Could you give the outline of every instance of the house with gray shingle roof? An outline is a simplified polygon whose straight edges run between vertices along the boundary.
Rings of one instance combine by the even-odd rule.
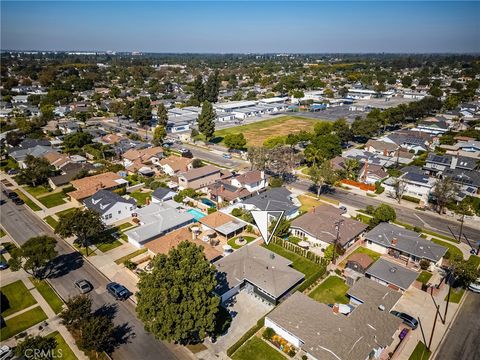
[[[431,267],[441,265],[443,257],[448,249],[445,247],[423,238],[418,233],[389,223],[381,223],[365,235],[365,243],[367,247],[377,252],[384,254],[389,254],[396,258],[402,259],[407,263],[412,262],[418,265],[422,259],[431,262]]]
[[[273,188],[254,196],[243,201],[241,206],[247,210],[284,211],[284,217],[288,219],[294,218],[298,215],[300,207],[294,201],[290,191],[283,187]]]
[[[104,190],[99,190],[93,195],[83,200],[84,205],[88,208],[100,214],[103,222],[108,225],[131,217],[136,211],[136,201],[132,198],[127,200],[112,191]]]
[[[418,277],[418,273],[412,270],[410,270],[396,263],[380,258],[372,265],[368,269],[365,273],[366,277],[379,283],[386,286],[399,289],[403,291],[407,290],[416,279]]]

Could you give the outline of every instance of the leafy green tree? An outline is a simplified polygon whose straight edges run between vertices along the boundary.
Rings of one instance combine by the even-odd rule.
[[[197,158],[196,158],[194,159],[193,159],[192,163],[192,167],[195,168],[199,168],[203,166],[204,166],[204,165],[201,159]]]
[[[136,99],[131,110],[131,115],[134,120],[138,123],[143,126],[149,124],[152,118],[152,112],[150,100],[148,97],[140,97]]]
[[[152,143],[157,146],[159,146],[163,145],[164,139],[166,138],[167,134],[166,128],[162,125],[157,125],[154,130],[153,135]]]
[[[310,179],[314,184],[317,190],[317,196],[319,196],[321,192],[322,188],[324,184],[333,185],[338,178],[329,160],[325,160],[320,166],[315,165],[310,168],[308,172]]]
[[[203,247],[200,247],[189,241],[183,241],[177,247],[170,250],[168,255],[160,254],[153,259],[153,271],[142,276],[138,284],[139,291],[137,295],[137,314],[144,324],[146,330],[150,332],[158,339],[177,342],[183,344],[201,342],[205,337],[214,334],[216,316],[220,302],[220,298],[212,293],[217,285],[216,270],[205,257]]]
[[[375,210],[373,213],[373,217],[370,221],[370,226],[373,227],[377,225],[382,222],[386,222],[393,221],[396,219],[396,214],[395,209],[390,206],[386,204],[380,204]]]
[[[465,287],[476,280],[480,275],[480,273],[475,262],[462,260],[464,258],[454,258],[449,260],[452,271],[455,281],[455,285]]]
[[[38,185],[47,183],[48,177],[52,175],[54,171],[54,167],[44,158],[40,157],[35,157],[29,154],[26,157],[24,161],[26,168],[22,169],[19,175],[19,178],[22,183],[28,184],[34,187]]]
[[[80,324],[85,318],[91,314],[92,310],[92,300],[90,297],[83,295],[79,295],[69,298],[66,302],[66,307],[59,315],[62,320],[62,324],[68,327],[75,328],[79,328]]]
[[[254,90],[253,92],[252,90],[250,91],[248,91],[246,96],[246,100],[256,100],[257,96],[257,95]]]
[[[265,140],[263,144],[263,146],[269,149],[271,149],[277,146],[284,145],[285,143],[286,138],[283,136],[273,136],[275,137],[270,137]]]
[[[269,186],[273,188],[277,188],[282,186],[283,184],[283,179],[280,177],[270,177],[269,180]]]
[[[35,278],[40,279],[48,277],[52,270],[52,260],[58,256],[58,253],[55,248],[57,243],[56,239],[45,235],[42,236],[32,237],[19,248],[12,256],[19,261],[19,263],[23,265],[24,270]]]
[[[59,356],[61,354],[55,354],[55,350],[57,346],[57,342],[55,338],[51,337],[37,336],[28,335],[24,340],[17,344],[17,346],[15,349],[15,355],[21,358],[39,360],[53,360],[55,357],[55,355]]]
[[[412,77],[407,75],[408,76],[405,76],[401,79],[402,85],[404,88],[407,88],[411,86],[412,85],[412,81],[413,81]]]
[[[205,98],[205,90],[203,82],[203,78],[201,74],[198,74],[193,83],[193,93],[192,97],[200,103],[204,102]]]
[[[105,315],[91,315],[93,316],[88,316],[82,321],[81,328],[81,335],[79,341],[79,347],[88,351],[94,351],[98,354],[105,352],[108,353],[113,350],[113,345],[115,342],[115,327],[111,318]]]
[[[76,207],[76,209],[66,214],[61,215],[58,224],[55,229],[55,233],[65,238],[72,236],[77,236],[76,242],[82,247],[85,247],[88,255],[88,243],[97,239],[106,229],[105,225],[102,220],[100,214],[90,209],[82,210]]]
[[[247,143],[243,133],[240,133],[236,134],[227,134],[224,138],[224,144],[230,149],[243,149]]]
[[[215,122],[216,114],[211,103],[207,101],[205,101],[202,106],[201,112],[198,118],[198,126],[199,130],[205,137],[208,142],[213,138],[215,130]]]
[[[434,197],[437,210],[440,214],[442,213],[447,204],[454,201],[459,190],[458,185],[449,177],[445,177],[442,179],[438,179],[436,182],[432,192],[431,193]]]
[[[346,143],[351,140],[352,140],[353,136],[352,131],[349,124],[348,123],[345,118],[339,118],[333,123],[332,128],[333,132],[339,137],[342,143]]]
[[[277,228],[275,229],[274,236],[280,237],[281,238],[285,238],[289,236],[290,234],[290,227],[291,223],[286,218],[282,217],[278,224]],[[269,226],[269,234],[271,234],[277,222],[275,219]]]
[[[158,125],[162,126],[165,128],[167,127],[168,119],[168,113],[166,108],[164,104],[162,103],[160,103],[157,109],[157,121]]]
[[[351,128],[352,132],[354,136],[365,140],[370,138],[374,136],[378,133],[380,129],[380,125],[377,119],[373,118],[356,118],[353,122]]]
[[[218,97],[220,85],[220,83],[218,71],[214,71],[216,72],[212,75],[210,75],[206,83],[205,88],[205,99],[210,102],[212,103],[216,103],[218,101]]]
[[[333,126],[331,122],[321,121],[323,122],[317,122],[314,127],[314,131],[317,136],[321,136],[330,134],[332,132],[333,128]]]
[[[318,136],[307,146],[304,152],[306,158],[310,163],[317,164],[326,160],[332,159],[336,156],[340,155],[342,150],[340,138],[334,134],[324,135]]]
[[[81,148],[86,145],[92,143],[93,136],[89,133],[83,132],[84,131],[80,131],[75,133],[69,134],[67,134],[64,138],[63,144],[66,149],[72,149]]]
[[[346,159],[344,163],[345,173],[347,179],[354,180],[357,178],[357,174],[359,169],[360,169],[360,162],[356,159]]]
[[[43,121],[47,122],[53,119],[54,117],[54,106],[47,104],[45,104],[40,107],[41,116]]]

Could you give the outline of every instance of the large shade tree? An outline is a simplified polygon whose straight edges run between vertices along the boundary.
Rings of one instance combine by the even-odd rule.
[[[153,271],[141,277],[138,285],[139,291],[137,295],[137,314],[144,324],[146,330],[152,333],[158,339],[176,342],[184,344],[202,341],[207,336],[212,335],[215,329],[216,315],[219,309],[220,298],[212,293],[217,285],[216,272],[205,256],[202,248],[189,241],[185,241],[169,251],[168,255],[160,254],[153,259]]]

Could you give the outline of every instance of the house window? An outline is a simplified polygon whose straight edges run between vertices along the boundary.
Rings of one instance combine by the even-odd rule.
[[[118,214],[121,214],[121,210],[118,210]]]

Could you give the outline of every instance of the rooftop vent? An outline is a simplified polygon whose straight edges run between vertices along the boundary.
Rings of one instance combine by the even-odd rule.
[[[378,308],[380,311],[384,311],[385,310],[385,306],[383,305],[379,305]]]
[[[389,271],[392,273],[395,273],[397,270],[397,268],[395,267],[391,267]]]
[[[270,257],[272,260],[275,259],[275,255],[272,251],[272,253],[270,253]]]

